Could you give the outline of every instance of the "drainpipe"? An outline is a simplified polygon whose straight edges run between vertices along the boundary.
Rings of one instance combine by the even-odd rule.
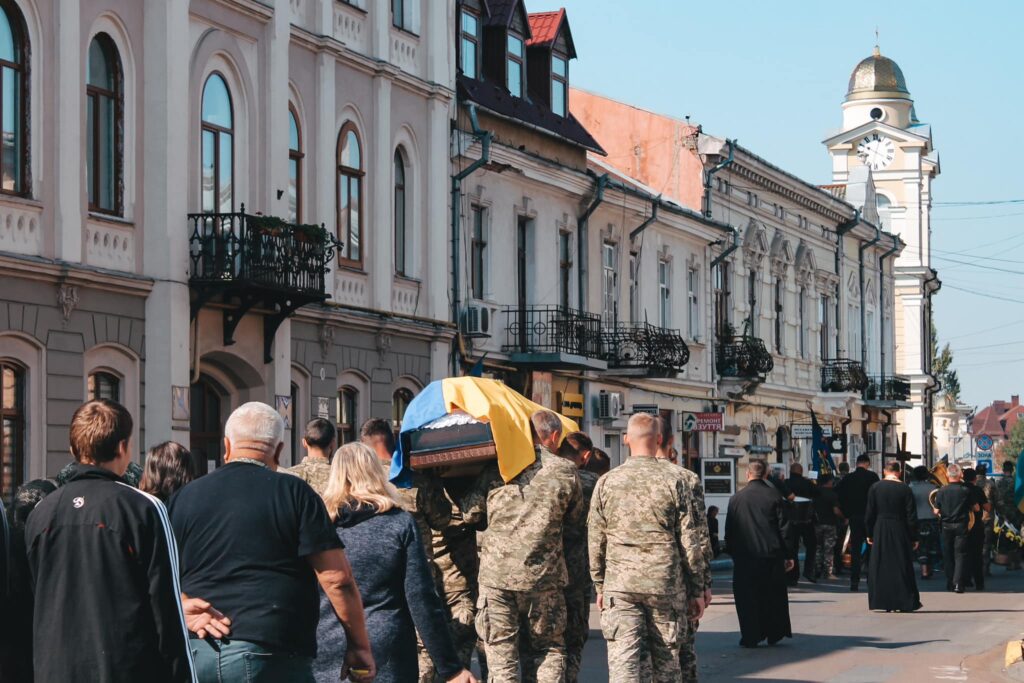
[[[481,142],[481,154],[479,158],[457,174],[452,175],[451,196],[452,270],[452,320],[455,325],[459,326],[460,300],[460,262],[459,258],[460,238],[461,183],[464,179],[490,161],[490,148],[494,133],[479,129],[476,107],[474,103],[467,103],[467,109],[474,138]],[[451,355],[451,370],[454,377],[458,371],[457,350],[453,348]]]
[[[866,296],[864,278],[864,254],[867,249],[878,243],[881,239],[881,231],[879,227],[875,225],[876,235],[871,241],[862,244],[859,248],[859,279],[861,328],[860,332],[861,342],[861,364],[866,370],[867,366],[866,329]]]
[[[925,373],[932,381],[932,386],[925,389],[925,397],[924,406],[928,437],[924,446],[922,456],[927,455],[926,462],[931,463],[934,459],[931,436],[933,427],[932,422],[932,399],[942,388],[942,382],[932,373],[931,340],[932,319],[933,315],[931,297],[941,289],[941,282],[938,278],[938,274],[933,270],[932,275],[923,282],[928,304],[926,311],[926,328],[929,339],[927,353],[928,363]],[[939,284],[933,291],[929,291],[929,285],[934,282]]]
[[[735,227],[731,229],[732,235],[732,244],[728,247],[717,257],[712,260],[711,264],[711,269],[713,269],[719,265],[726,258],[732,253],[738,249],[739,245],[739,240],[738,231]]]
[[[835,302],[835,349],[836,357],[839,356],[842,328],[841,320],[843,287],[842,282],[842,262],[845,255],[845,244],[844,235],[860,223],[861,213],[860,209],[855,209],[853,218],[837,226],[837,248],[835,254],[835,272],[840,281],[839,287],[836,293]]]
[[[652,199],[651,203],[652,211],[651,215],[646,219],[636,228],[630,232],[629,236],[630,242],[634,239],[646,229],[652,223],[657,220],[660,197]]]
[[[845,419],[841,420],[841,433],[847,436],[846,445],[846,452],[844,456],[846,462],[850,461],[850,452],[849,426],[853,419],[851,410],[847,410]]]
[[[893,255],[899,248],[899,241],[895,234],[892,234],[893,247],[879,257],[879,302],[884,304],[884,263],[885,259]],[[879,317],[880,323],[880,368],[885,375],[886,346],[885,340],[884,315],[886,311],[882,310]]]
[[[582,311],[587,310],[586,302],[588,265],[587,261],[588,233],[588,222],[590,217],[603,201],[605,191],[610,179],[606,173],[596,179],[595,195],[590,204],[577,221],[577,232],[578,290],[578,308]]]
[[[711,198],[712,180],[714,175],[726,167],[733,163],[735,150],[736,141],[727,139],[728,153],[727,157],[709,170],[705,171],[704,180],[703,215],[708,218],[712,218],[712,203]]]

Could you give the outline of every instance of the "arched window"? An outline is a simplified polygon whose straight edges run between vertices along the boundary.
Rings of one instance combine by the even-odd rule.
[[[90,374],[88,378],[88,395],[90,400],[104,399],[121,402],[121,381],[119,377],[111,373],[102,371],[98,371]]]
[[[201,134],[202,140],[202,164],[201,175],[202,211],[212,213],[230,213],[234,210],[233,193],[233,111],[231,97],[224,78],[219,73],[212,73],[205,83],[202,98]]]
[[[289,221],[297,223],[301,221],[302,203],[302,160],[304,156],[301,146],[301,138],[297,115],[294,108],[289,106],[289,163],[288,210]]]
[[[338,172],[337,227],[338,237],[344,244],[339,257],[342,262],[354,266],[361,266],[363,257],[362,240],[362,180],[364,175],[360,143],[357,133],[351,124],[346,124],[339,135],[338,152]]]
[[[395,151],[394,162],[394,228],[395,250],[395,268],[397,273],[403,276],[407,274],[407,238],[406,215],[406,180],[405,163],[400,149]]]
[[[108,34],[100,33],[93,38],[88,51],[87,102],[87,125],[86,164],[89,210],[121,215],[122,157],[123,83],[121,63],[116,47]]]
[[[14,492],[24,482],[25,431],[25,373],[22,367],[7,361],[0,361],[0,498],[5,502],[12,502]]]
[[[403,418],[408,407],[413,399],[413,392],[407,388],[398,388],[393,395],[393,412],[392,416],[393,420],[393,426],[396,432],[400,431]]]
[[[26,58],[27,46],[23,19],[13,2],[0,0],[0,191],[12,194],[28,194],[27,173],[28,161],[25,137],[27,126],[26,104],[27,100]]]
[[[357,388],[349,386],[343,386],[338,393],[336,408],[336,425],[338,433],[338,446],[357,441],[357,422],[358,418],[357,411],[359,397]]]

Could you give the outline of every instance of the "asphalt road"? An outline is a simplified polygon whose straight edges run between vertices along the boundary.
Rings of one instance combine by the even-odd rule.
[[[716,574],[716,599],[703,620],[697,638],[700,681],[751,681],[862,683],[937,681],[1010,681],[1001,670],[1006,642],[1024,634],[1024,602],[1019,595],[1024,588],[1024,571],[1010,572],[995,566],[985,592],[969,591],[962,595],[945,593],[943,576],[919,582],[924,608],[914,614],[878,613],[868,611],[866,585],[859,594],[849,592],[848,582],[842,580],[813,584],[804,582],[790,591],[790,606],[794,637],[776,646],[751,650],[738,647],[738,627],[732,600],[730,573]],[[591,616],[591,638],[586,648],[581,683],[603,683],[608,681],[605,649],[595,608]]]

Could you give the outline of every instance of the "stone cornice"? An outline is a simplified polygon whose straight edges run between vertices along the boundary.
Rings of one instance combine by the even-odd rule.
[[[147,296],[153,287],[155,281],[151,278],[40,257],[16,255],[0,251],[0,272],[5,277],[12,277],[55,284],[65,284],[86,287],[92,289],[143,297]],[[187,282],[182,282],[182,286],[187,286]]]

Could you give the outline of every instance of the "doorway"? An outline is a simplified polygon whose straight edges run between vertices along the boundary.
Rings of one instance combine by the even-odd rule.
[[[206,474],[223,464],[223,454],[222,450],[223,436],[221,413],[223,391],[211,378],[201,375],[198,381],[191,385],[190,444],[189,448],[193,459],[194,470],[197,476]]]

